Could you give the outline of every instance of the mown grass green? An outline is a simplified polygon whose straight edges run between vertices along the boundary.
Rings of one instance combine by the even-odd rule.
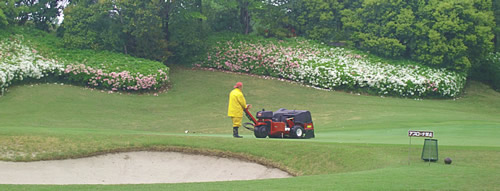
[[[135,150],[167,150],[173,148],[241,157],[254,161],[275,166],[303,176],[286,179],[178,184],[128,185],[78,185],[56,186],[0,185],[1,189],[40,190],[270,190],[478,190],[499,190],[499,186],[492,183],[499,179],[500,164],[496,162],[500,155],[500,143],[497,139],[500,129],[500,94],[481,84],[470,82],[463,97],[455,100],[418,100],[360,95],[344,92],[319,90],[287,82],[266,79],[240,74],[173,68],[171,73],[172,87],[168,92],[157,96],[145,94],[114,94],[67,85],[53,84],[24,85],[11,87],[10,92],[0,98],[0,159],[5,160],[23,161],[74,158],[108,152]],[[243,81],[246,101],[254,105],[253,113],[261,109],[274,110],[281,108],[311,110],[316,130],[316,138],[307,140],[255,139],[250,131],[242,130],[243,139],[231,138],[231,121],[226,117],[228,93],[236,81]],[[410,150],[406,134],[408,129],[417,130],[434,130],[439,141],[440,162],[429,164],[420,160],[423,138],[413,138]],[[450,156],[453,160],[452,165],[445,165],[441,160]],[[185,134],[186,129],[192,133]]]

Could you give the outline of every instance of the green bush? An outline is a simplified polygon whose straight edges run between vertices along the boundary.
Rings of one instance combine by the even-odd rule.
[[[495,52],[497,53],[492,53],[485,59],[482,62],[472,69],[471,76],[472,78],[483,82],[488,84],[494,89],[497,91],[500,91],[500,52]]]
[[[7,18],[3,12],[1,8],[0,11],[0,28],[6,27],[8,24]]]
[[[342,11],[342,22],[344,31],[352,31],[351,40],[357,42],[359,48],[366,49],[383,56],[390,56],[401,55],[415,60],[430,66],[438,68],[446,68],[458,71],[466,71],[470,69],[472,64],[485,57],[493,48],[493,29],[495,25],[491,1],[460,0],[424,1],[403,1],[381,0],[363,0],[361,4]]]
[[[406,46],[400,43],[398,39],[382,37],[381,38],[364,33],[357,33],[353,36],[356,36],[358,46],[363,49],[368,50],[373,53],[387,57],[401,57],[404,52],[406,48]]]
[[[163,29],[163,21],[161,17],[161,10],[160,1],[135,1],[91,1],[84,3],[71,4],[64,10],[65,16],[64,21],[59,32],[63,37],[65,46],[71,48],[81,48],[97,50],[107,50],[117,52],[121,52],[137,57],[145,58],[163,62],[167,60],[170,53],[167,48],[166,35]],[[114,10],[118,13],[111,13],[110,10]]]
[[[349,32],[344,30],[342,18],[350,17],[350,15],[345,17],[342,15],[342,11],[354,7],[359,7],[362,1],[351,1],[329,0],[309,0],[305,1],[293,1],[287,6],[292,6],[293,11],[289,13],[290,24],[297,30],[297,34],[311,39],[324,41],[325,42],[334,42],[344,40],[350,35]]]

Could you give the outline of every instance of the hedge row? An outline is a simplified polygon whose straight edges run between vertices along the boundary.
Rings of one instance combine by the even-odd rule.
[[[250,43],[239,41],[232,41],[218,42],[207,54],[206,60],[201,62],[198,66],[277,77],[288,79],[321,88],[331,89],[358,90],[362,89],[375,94],[408,97],[456,97],[461,93],[466,81],[466,75],[443,69],[436,69],[415,64],[397,65],[374,61],[366,54],[359,53],[341,48],[333,48],[309,41],[296,39],[292,42],[263,40],[259,42]]]

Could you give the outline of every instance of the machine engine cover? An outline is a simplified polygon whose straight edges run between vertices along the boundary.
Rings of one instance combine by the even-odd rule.
[[[278,110],[273,114],[272,120],[278,122],[286,122],[286,119],[292,117],[294,118],[294,122],[297,123],[303,123],[301,124],[308,123],[312,123],[312,120],[310,112],[305,110],[289,110],[282,108]]]
[[[273,112],[271,111],[258,111],[256,116],[257,116],[258,119],[272,119],[273,115]]]

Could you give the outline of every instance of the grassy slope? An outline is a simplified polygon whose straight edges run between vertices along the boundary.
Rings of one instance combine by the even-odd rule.
[[[139,189],[251,190],[256,189],[276,190],[289,189],[371,189],[383,190],[418,189],[500,189],[498,185],[490,184],[499,178],[500,165],[496,161],[500,156],[500,142],[497,137],[500,131],[500,95],[480,84],[473,83],[466,88],[467,96],[456,100],[417,100],[357,95],[341,92],[327,92],[284,82],[234,74],[174,68],[171,73],[173,87],[168,93],[158,96],[109,94],[66,85],[43,84],[31,86],[14,86],[5,96],[0,98],[0,158],[4,160],[33,160],[77,157],[117,150],[146,149],[167,149],[173,146],[247,157],[258,162],[271,164],[298,174],[309,175],[289,179],[206,183],[120,186],[0,186],[9,189],[102,189],[106,190]],[[231,139],[231,122],[226,116],[228,93],[236,80],[245,83],[244,91],[248,102],[254,105],[254,112],[262,108],[273,110],[283,107],[289,109],[306,109],[312,112],[318,138],[307,140],[254,139],[250,131],[243,131],[244,139]],[[410,166],[408,166],[408,138],[406,134],[409,129],[435,131],[440,147],[440,158],[449,157],[454,159],[453,165],[447,166],[440,162],[429,166],[419,159],[423,139],[414,137]],[[184,134],[186,129],[197,133]]]

